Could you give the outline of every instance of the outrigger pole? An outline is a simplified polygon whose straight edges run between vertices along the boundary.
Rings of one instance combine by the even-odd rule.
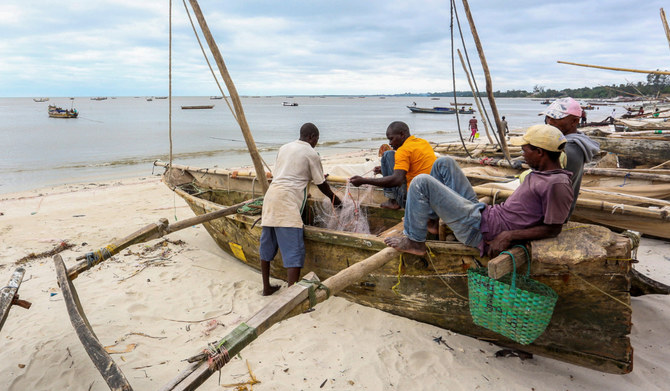
[[[618,71],[628,72],[649,74],[670,75],[670,71],[662,71],[658,70],[654,71],[648,70],[642,70],[622,68],[593,65],[577,63],[562,61],[558,60],[557,63],[577,66],[594,68]]]
[[[257,175],[257,179],[260,184],[263,194],[267,191],[269,185],[265,170],[264,170],[261,158],[248,125],[240,99],[235,86],[225,64],[222,56],[206,22],[197,0],[189,0],[205,38],[214,58],[231,97],[238,121],[253,162]]]

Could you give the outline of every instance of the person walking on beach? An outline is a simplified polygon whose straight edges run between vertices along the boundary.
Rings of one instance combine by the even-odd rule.
[[[477,124],[477,120],[475,116],[473,116],[472,119],[469,120],[469,125],[471,132],[470,139],[469,137],[469,142],[474,142],[475,137],[478,130]]]
[[[572,98],[568,97],[555,100],[543,113],[546,117],[544,122],[557,128],[565,135],[567,142],[564,152],[566,159],[562,166],[568,171],[572,173],[572,186],[574,194],[574,198],[570,210],[570,215],[574,211],[581,185],[584,168],[585,163],[592,161],[593,157],[599,153],[599,144],[577,130],[583,110],[578,102]]]
[[[573,196],[570,180],[571,173],[560,168],[560,154],[567,141],[564,135],[555,127],[543,124],[531,126],[522,137],[512,137],[509,144],[521,146],[525,160],[534,170],[504,203],[491,205],[478,202],[474,190],[460,168],[451,157],[441,157],[435,163],[430,175],[423,174],[416,177],[409,187],[403,235],[384,239],[387,245],[399,251],[419,255],[426,255],[427,221],[441,218],[452,230],[457,240],[466,245],[479,248],[481,255],[495,256],[514,243],[558,236],[568,217]]]
[[[382,178],[367,178],[360,176],[354,176],[349,179],[350,183],[356,187],[367,184],[384,188],[384,195],[389,199],[380,205],[382,208],[397,209],[404,208],[407,189],[413,178],[422,173],[429,173],[436,158],[435,153],[429,143],[425,140],[411,135],[408,125],[401,121],[393,121],[386,130],[386,136],[392,149],[384,152],[381,159],[381,165],[374,168],[374,174],[382,174]]]
[[[502,116],[501,125],[503,131],[505,136],[508,136],[509,134],[509,129],[508,124],[505,118],[505,116]]]
[[[270,263],[280,250],[284,266],[287,270],[288,282],[289,287],[297,282],[300,276],[300,270],[304,266],[305,254],[303,231],[302,211],[305,205],[310,181],[317,185],[319,189],[337,208],[342,202],[332,191],[325,178],[320,157],[314,149],[319,139],[319,130],[313,123],[305,123],[300,127],[300,139],[284,145],[278,150],[272,181],[263,199],[260,247],[261,268],[264,296],[272,294],[280,288],[270,284]]]

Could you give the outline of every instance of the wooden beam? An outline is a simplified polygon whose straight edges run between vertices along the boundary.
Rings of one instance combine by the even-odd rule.
[[[660,8],[660,15],[661,19],[668,42],[669,46],[670,44],[670,29],[668,25],[665,13],[663,8]]]
[[[3,287],[0,296],[0,328],[1,330],[7,318],[12,305],[17,305],[27,309],[29,309],[31,305],[29,302],[18,299],[18,291],[25,273],[25,269],[19,266],[13,273],[6,287]]]
[[[512,272],[513,266],[512,258],[507,254],[500,254],[488,262],[488,274],[490,278],[498,279],[511,272]],[[513,248],[506,250],[513,254],[517,269],[521,266],[526,264],[529,260],[527,258],[526,253],[521,247],[513,247]]]
[[[87,353],[109,387],[113,391],[132,391],[132,388],[123,374],[97,338],[90,325],[83,310],[75,288],[72,283],[67,274],[67,270],[61,256],[57,254],[53,258],[58,280],[71,322],[77,334]]]
[[[616,71],[629,72],[638,73],[651,74],[670,75],[670,72],[666,71],[658,71],[642,70],[622,68],[610,67],[594,65],[585,64],[577,63],[562,61],[556,61],[558,63],[577,66],[594,68],[610,70]]]
[[[240,98],[230,75],[225,64],[222,56],[207,24],[201,9],[200,8],[197,0],[189,0],[208,45],[218,67],[221,75],[225,83],[234,106],[238,121],[253,162],[263,194],[267,191],[269,185],[261,158],[247,122]]]
[[[479,100],[476,91],[474,87],[464,60],[459,48],[457,52],[468,82],[470,87],[478,110],[483,124],[485,129],[486,135],[488,139],[491,144],[496,144],[491,137],[490,132],[489,134],[488,124]],[[458,107],[455,109],[458,110]]]
[[[236,328],[238,335],[231,335],[237,332],[235,330],[219,342],[225,347],[231,357],[274,324],[285,318],[300,314],[305,306],[310,306],[309,294],[310,286],[295,284],[282,292],[271,302],[248,320]],[[329,293],[322,289],[318,289],[313,299],[318,303],[339,292],[347,286],[365,277],[399,255],[397,251],[391,248],[386,248],[376,254],[341,271],[323,282],[323,286],[328,287]],[[191,365],[160,390],[194,390],[217,370],[208,367],[203,357],[196,365]],[[312,274],[312,281],[317,277]],[[245,334],[241,338],[239,334]]]

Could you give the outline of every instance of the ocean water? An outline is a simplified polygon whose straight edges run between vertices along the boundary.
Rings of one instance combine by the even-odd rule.
[[[37,103],[31,98],[0,98],[0,138],[2,145],[0,156],[0,193],[8,193],[55,185],[151,175],[155,159],[168,161],[170,148],[169,131],[169,105],[167,99],[147,101],[145,97],[121,97],[98,101],[91,100],[87,97],[78,97],[73,100],[66,98],[52,98],[47,102]],[[317,149],[322,156],[367,148],[376,148],[385,141],[385,130],[390,122],[398,120],[406,122],[414,135],[436,142],[455,141],[459,139],[456,115],[411,113],[406,107],[414,102],[421,107],[448,106],[453,98],[431,99],[427,97],[243,97],[242,102],[251,131],[264,160],[272,165],[278,146],[298,138],[299,127],[305,122],[313,122],[319,127],[321,136]],[[175,163],[202,166],[233,167],[252,164],[242,134],[224,100],[212,100],[208,97],[172,97],[172,133],[173,159]],[[537,101],[529,99],[506,98],[496,100],[500,114],[506,116],[511,129],[523,128],[543,121],[539,114],[545,107]],[[80,113],[77,119],[48,118],[47,107],[50,103],[66,108],[75,107]],[[589,121],[601,120],[611,114],[612,107],[606,106],[589,112]],[[180,105],[212,105],[216,107],[208,110],[181,110]],[[463,136],[468,138],[467,123],[472,115],[459,115]],[[282,106],[283,101],[299,103],[294,107]],[[461,98],[458,102],[475,104],[472,99]]]

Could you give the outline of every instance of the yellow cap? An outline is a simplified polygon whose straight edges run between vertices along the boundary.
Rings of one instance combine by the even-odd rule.
[[[512,137],[509,144],[519,146],[528,144],[550,151],[558,152],[562,150],[567,140],[560,130],[554,126],[544,124],[534,125],[528,128],[523,136],[519,137]]]

